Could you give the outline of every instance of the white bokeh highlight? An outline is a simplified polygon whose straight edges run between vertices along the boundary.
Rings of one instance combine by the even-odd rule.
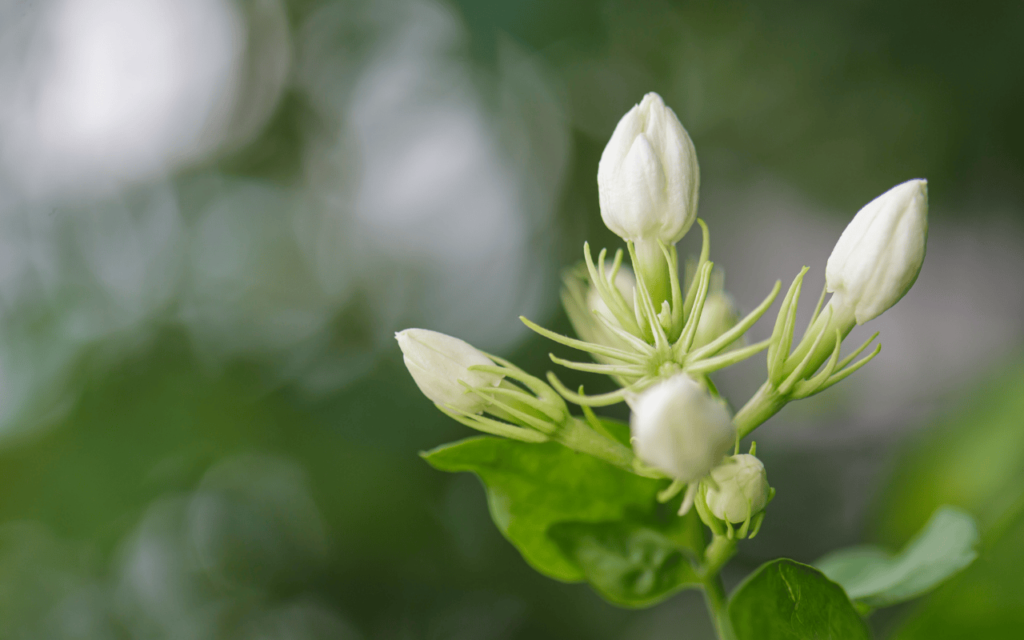
[[[270,0],[244,14],[242,8],[254,4],[229,0],[45,0],[34,4],[5,0],[0,3],[0,168],[16,191],[33,200],[110,194],[127,185],[155,178],[212,154],[227,142],[237,143],[243,133],[251,134],[267,119],[280,94],[288,59],[287,31],[278,1]],[[245,83],[248,59],[258,57],[266,69],[257,82]],[[267,36],[256,42],[249,34],[250,22]]]

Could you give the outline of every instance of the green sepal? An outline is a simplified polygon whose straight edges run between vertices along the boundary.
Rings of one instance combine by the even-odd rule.
[[[781,285],[781,281],[777,281],[766,299],[755,309],[733,327],[708,344],[694,350],[687,355],[690,360],[695,361],[713,356],[724,349],[737,340],[759,319],[770,306],[779,292]]]
[[[698,218],[697,222],[701,228],[702,234],[702,247],[700,256],[693,272],[695,276],[688,281],[686,296],[684,300],[683,313],[684,319],[689,317],[697,295],[697,275],[705,263],[709,260],[710,254],[710,245],[709,230],[706,224],[702,219]]]
[[[693,305],[690,309],[679,339],[673,346],[673,353],[678,359],[690,351],[697,331],[710,286],[711,275],[714,265],[711,261],[703,261],[697,275],[695,293],[693,301]]]
[[[792,344],[795,321],[803,279],[809,268],[804,266],[795,278],[781,305],[773,331],[767,359],[769,378],[773,385],[777,387],[783,382],[786,363],[790,356],[790,349]]]
[[[596,288],[600,296],[621,326],[641,337],[644,337],[621,293],[613,283],[613,277],[609,278],[604,268],[607,253],[607,249],[602,249],[598,258],[599,268],[595,266],[588,243],[584,243],[584,258],[591,285]],[[612,273],[617,273],[622,259],[621,250],[616,252]]]
[[[659,241],[660,246],[669,268],[670,286],[670,319],[668,331],[668,337],[670,342],[676,341],[682,331],[684,316],[684,299],[682,294],[679,276],[679,265],[677,249],[674,244],[669,246]]]
[[[651,296],[650,291],[643,272],[639,267],[638,259],[633,242],[627,242],[627,248],[634,268],[637,284],[634,290],[634,310],[637,321],[646,338],[653,344],[656,350],[663,351],[667,349],[669,345],[668,336],[659,319],[659,312]]]

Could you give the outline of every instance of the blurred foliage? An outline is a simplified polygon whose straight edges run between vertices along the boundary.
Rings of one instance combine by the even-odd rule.
[[[924,522],[935,508],[942,504],[957,505],[975,514],[986,530],[1002,520],[1006,510],[1019,501],[1024,480],[1024,431],[1021,427],[1024,419],[1024,365],[1016,364],[991,375],[947,418],[933,428],[918,433],[907,445],[907,450],[897,463],[880,511],[879,534],[889,544],[909,538]]]
[[[977,515],[981,525],[982,544],[980,557],[969,569],[917,606],[895,636],[899,638],[958,638],[976,633],[989,638],[1012,638],[1018,635],[1024,620],[1024,594],[1021,590],[1021,576],[1024,571],[1024,489],[1024,394],[1024,368],[1019,363],[992,375],[962,407],[939,425],[916,435],[898,460],[876,522],[877,536],[890,542],[921,523],[929,510],[942,503],[953,503]]]
[[[896,555],[876,546],[866,545],[839,550],[830,554],[816,563],[817,568],[827,577],[841,586],[849,597],[861,610],[866,611],[915,599],[929,592],[971,564],[977,558],[978,533],[976,524],[969,514],[948,506],[943,506],[933,514],[923,529]]]
[[[963,5],[922,1],[830,3],[801,0],[770,5],[747,2],[600,2],[559,1],[506,4],[477,0],[458,0],[481,58],[492,55],[498,34],[508,33],[549,58],[566,81],[573,124],[590,137],[578,164],[588,191],[593,191],[592,167],[614,122],[646,91],[656,90],[673,106],[696,142],[706,180],[741,177],[753,167],[769,170],[834,207],[847,211],[863,204],[865,193],[881,192],[896,181],[922,175],[933,181],[932,202],[955,202],[967,197],[1024,203],[1024,127],[1017,116],[1024,107],[1024,68],[1007,62],[1024,58],[1024,43],[1014,36],[1024,21],[1024,8],[1018,3],[995,0]]]

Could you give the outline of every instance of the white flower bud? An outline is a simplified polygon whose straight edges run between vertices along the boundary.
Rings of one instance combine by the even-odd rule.
[[[492,365],[496,364],[480,351],[462,340],[437,332],[421,329],[407,329],[395,335],[404,356],[404,361],[416,384],[428,399],[441,406],[450,405],[470,413],[481,413],[486,403],[484,399],[465,388],[460,381],[474,387],[499,386],[504,376],[486,372],[467,370],[472,365]]]
[[[627,341],[613,332],[598,319],[597,314],[615,326],[620,326],[619,320],[604,301],[584,265],[579,265],[563,274],[562,301],[568,317],[578,337],[585,341],[628,351],[634,348]],[[622,265],[614,278],[614,284],[622,295],[632,316],[636,281],[632,271],[628,266]],[[605,364],[620,363],[594,353],[594,359]],[[608,272],[614,264],[610,261],[606,261],[605,267]]]
[[[674,112],[666,106],[659,95],[653,92],[648,94],[620,120],[601,157],[598,169],[599,198],[602,217],[608,228],[623,238],[635,242],[660,240],[671,245],[683,237],[696,218],[699,181],[699,169],[693,144]]]
[[[628,267],[622,266],[617,272],[614,279],[614,285],[623,296],[628,306],[632,311],[634,300],[634,290],[637,283],[632,271]],[[589,310],[598,313],[614,324],[619,324],[614,315],[601,296],[597,288],[591,284],[588,289],[586,302]],[[610,268],[611,263],[606,263],[606,268]]]
[[[736,431],[728,412],[701,385],[685,374],[681,373],[658,383],[639,394],[632,402],[633,410],[631,426],[635,452],[642,461],[684,482],[693,482],[703,477],[719,464],[735,443]]]
[[[712,470],[710,475],[715,484],[708,482],[705,503],[712,514],[721,520],[736,523],[742,523],[750,516],[755,515],[764,509],[768,502],[771,490],[768,483],[764,465],[758,458],[749,454],[739,454],[733,456],[723,464]]]
[[[918,179],[900,184],[873,200],[861,209],[843,232],[827,263],[826,278],[828,291],[834,292],[833,307],[838,312],[844,311],[853,315],[858,325],[878,316],[899,301],[917,280],[926,252],[928,199],[926,181]]]
[[[735,304],[731,296],[723,292],[715,292],[708,295],[703,306],[693,344],[694,349],[708,344],[736,325],[739,317]]]

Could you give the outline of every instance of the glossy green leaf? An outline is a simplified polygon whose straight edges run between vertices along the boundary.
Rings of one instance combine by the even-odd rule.
[[[596,523],[576,522],[558,523],[551,527],[549,534],[569,557],[574,559],[582,569],[588,581],[599,594],[614,604],[636,608],[650,606],[685,588],[699,586],[699,579],[691,567],[690,559],[702,544],[702,532],[695,512],[691,512],[686,518],[672,517],[668,526],[651,522],[625,521]]]
[[[492,519],[503,534],[520,552],[528,563],[544,575],[563,581],[581,581],[587,577],[576,558],[566,555],[548,534],[549,527],[558,522],[605,522],[653,513],[657,505],[655,495],[666,483],[640,477],[616,468],[590,456],[573,451],[557,443],[532,444],[491,437],[473,437],[425,452],[421,455],[436,469],[453,472],[466,471],[475,473],[485,486]]]
[[[891,555],[879,547],[861,546],[835,552],[818,561],[817,566],[828,577],[843,586],[850,598],[861,604],[874,608],[892,605],[924,594],[969,565],[977,555],[978,531],[973,519],[969,514],[951,507],[941,507],[932,517],[922,530],[899,554]]]
[[[732,595],[728,607],[728,615],[736,640],[870,640],[870,632],[843,589],[814,568],[788,559],[779,559],[762,565],[738,587]]]

